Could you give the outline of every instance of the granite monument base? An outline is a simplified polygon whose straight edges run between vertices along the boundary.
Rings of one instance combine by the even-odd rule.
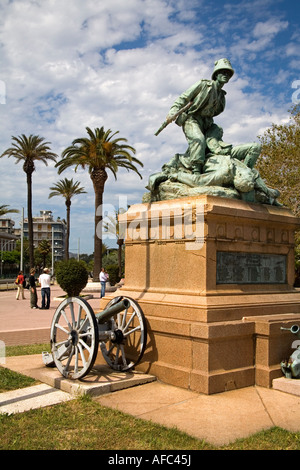
[[[291,354],[291,348],[294,338],[292,334],[281,330],[281,326],[288,327],[300,322],[300,291],[294,288],[294,231],[300,228],[300,221],[286,208],[249,203],[237,200],[210,196],[202,196],[133,206],[119,218],[126,228],[125,255],[125,285],[120,289],[100,300],[102,309],[111,298],[120,295],[134,298],[142,308],[147,319],[149,336],[147,348],[138,369],[155,375],[164,382],[202,393],[211,394],[254,385],[270,387],[274,378],[282,376],[280,362]]]

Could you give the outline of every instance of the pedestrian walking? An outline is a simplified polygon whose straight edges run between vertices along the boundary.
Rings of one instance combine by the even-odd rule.
[[[21,295],[21,299],[25,299],[24,293],[24,289],[23,284],[25,280],[24,278],[23,271],[20,271],[15,282],[17,286],[18,290],[17,291],[16,300],[20,300],[19,299]]]

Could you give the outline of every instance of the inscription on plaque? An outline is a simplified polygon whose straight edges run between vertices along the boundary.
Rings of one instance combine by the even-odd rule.
[[[282,284],[286,283],[286,255],[258,254],[223,252],[217,252],[217,284]]]

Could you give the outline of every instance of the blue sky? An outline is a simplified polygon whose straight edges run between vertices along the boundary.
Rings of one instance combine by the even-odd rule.
[[[0,6],[0,154],[11,145],[11,135],[34,134],[44,137],[58,156],[76,137],[86,137],[85,127],[102,127],[116,131],[137,149],[136,157],[144,163],[141,181],[136,174],[119,170],[117,182],[111,174],[106,184],[104,201],[107,210],[117,209],[125,203],[131,204],[140,203],[150,174],[159,171],[162,165],[176,153],[187,149],[183,132],[174,124],[169,125],[158,137],[154,136],[176,97],[200,78],[210,78],[215,61],[223,57],[229,58],[235,71],[233,78],[226,86],[227,102],[225,111],[214,120],[224,128],[224,139],[235,144],[254,141],[273,123],[287,122],[289,110],[296,98],[300,98],[300,35],[299,24],[300,4],[298,0],[230,0],[226,1],[190,0],[50,0],[2,0]],[[65,177],[78,179],[88,193],[72,199],[71,214],[71,246],[76,251],[79,238],[81,253],[93,252],[94,192],[87,172],[69,170],[58,176],[52,163],[48,168],[39,163],[33,176],[33,215],[38,214],[40,210],[52,210],[54,217],[65,217],[65,207],[63,198],[48,199],[50,186]],[[1,203],[16,208],[24,207],[26,217],[26,178],[21,165],[6,157],[0,159],[1,183]]]

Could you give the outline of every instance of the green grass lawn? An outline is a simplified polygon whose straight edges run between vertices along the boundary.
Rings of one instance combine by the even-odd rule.
[[[12,415],[0,414],[0,450],[49,450],[53,449],[62,450],[147,450],[216,450],[217,448],[208,443],[194,438],[174,428],[170,429],[146,420],[138,419],[124,413],[103,406],[88,396],[83,397],[57,405]],[[217,449],[221,450],[300,450],[300,433],[294,433],[275,427]],[[34,383],[33,379],[0,367],[0,391],[8,390],[25,387]],[[36,346],[7,347],[6,353],[10,356],[26,354],[37,354],[48,348],[48,345],[34,345]]]
[[[30,377],[26,376],[23,375],[2,367],[0,367],[0,393],[26,387],[33,385],[36,381]]]

